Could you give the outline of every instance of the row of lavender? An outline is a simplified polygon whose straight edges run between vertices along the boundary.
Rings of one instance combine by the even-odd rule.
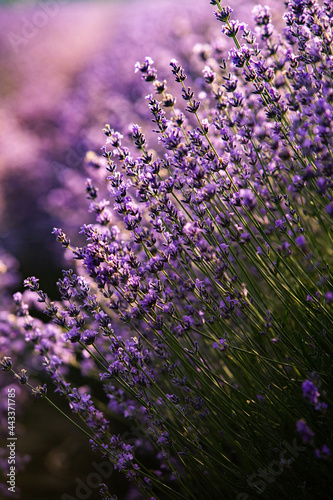
[[[82,247],[73,246],[61,228],[53,232],[75,261],[57,283],[61,299],[54,302],[42,291],[35,276],[26,280],[27,295],[14,294],[19,318],[10,327],[33,347],[60,394],[64,396],[95,450],[127,476],[143,498],[233,498],[244,499],[260,493],[264,498],[327,498],[331,489],[331,328],[333,293],[331,274],[332,176],[332,5],[326,0],[321,7],[313,0],[289,0],[284,19],[286,26],[279,34],[272,24],[268,7],[254,8],[255,30],[232,18],[232,9],[212,0],[223,35],[235,45],[228,51],[220,40],[196,48],[203,67],[184,68],[176,59],[169,64],[177,87],[160,78],[150,57],[135,66],[148,86],[146,102],[155,129],[146,136],[138,125],[132,125],[127,139],[109,125],[105,126],[106,144],[101,158],[91,153],[87,157],[95,172],[85,185],[95,223],[81,225]],[[132,422],[141,437],[133,444],[111,433],[109,423],[115,413]],[[30,387],[34,395],[53,403],[46,386],[31,387],[24,369],[18,372],[13,358],[2,359],[3,369],[13,372],[20,383]],[[68,376],[73,365],[81,371],[83,380],[92,379],[89,392],[73,385]],[[45,312],[51,321],[46,323],[31,317],[26,301]],[[154,471],[144,460],[152,452],[156,459]],[[94,395],[95,379],[104,390],[104,397]],[[101,486],[101,498],[111,498],[106,485]]]

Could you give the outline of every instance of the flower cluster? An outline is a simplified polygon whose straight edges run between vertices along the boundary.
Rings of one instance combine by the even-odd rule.
[[[331,244],[333,171],[332,10],[328,1],[321,6],[316,1],[290,0],[284,17],[286,26],[281,34],[275,30],[268,7],[256,6],[254,12],[255,30],[232,18],[232,9],[212,0],[222,35],[235,45],[228,50],[218,38],[208,46],[196,46],[195,53],[202,66],[199,74],[193,76],[176,58],[169,61],[173,84],[162,78],[151,56],[134,65],[148,89],[146,103],[154,129],[148,136],[140,125],[130,124],[127,135],[108,124],[103,130],[106,139],[99,165],[106,166],[105,186],[95,179],[87,179],[86,192],[95,222],[80,225],[82,244],[76,247],[62,229],[54,228],[53,234],[73,257],[73,269],[65,270],[58,282],[59,301],[51,301],[34,276],[25,280],[25,287],[35,295],[49,321],[33,320],[21,294],[14,296],[25,331],[59,392],[82,423],[93,448],[124,474],[144,498],[207,498],[214,500],[252,494],[254,470],[265,471],[266,464],[278,463],[280,478],[276,483],[273,472],[263,473],[270,499],[289,498],[315,498],[329,494],[331,436],[332,378],[332,259]],[[135,447],[113,433],[109,423],[115,414],[132,421],[142,434],[141,446]],[[275,461],[278,450],[281,457],[299,435],[305,445],[295,459]],[[70,366],[77,367],[86,383],[77,388],[70,379]],[[33,395],[51,402],[45,385],[32,389]],[[153,453],[154,471],[144,457]],[[14,371],[8,359],[3,359],[3,368]],[[20,374],[21,383],[26,382],[26,372]]]

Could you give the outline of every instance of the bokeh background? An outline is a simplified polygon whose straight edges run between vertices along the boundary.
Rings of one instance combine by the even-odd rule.
[[[151,91],[134,71],[134,64],[149,55],[154,59],[161,80],[166,77],[171,83],[169,64],[171,57],[180,60],[190,75],[197,69],[198,59],[193,47],[199,51],[211,40],[219,36],[219,26],[212,15],[213,9],[208,0],[113,0],[83,1],[57,0],[23,1],[1,0],[0,5],[0,282],[2,306],[11,309],[11,292],[22,289],[22,281],[26,276],[37,275],[43,288],[52,298],[56,296],[55,282],[67,264],[62,250],[51,233],[53,227],[63,227],[76,245],[80,243],[78,232],[79,226],[92,220],[84,190],[86,177],[97,174],[84,160],[88,151],[99,152],[104,143],[102,129],[106,123],[125,134],[130,123],[139,123],[148,131],[152,127],[144,97]],[[57,500],[76,497],[76,477],[84,481],[92,470],[91,463],[97,460],[83,436],[42,401],[32,401],[22,393],[18,410],[18,453],[30,456],[30,461],[17,477],[21,500]],[[122,478],[113,473],[109,481],[110,489],[122,499],[133,500],[140,498],[128,491]],[[248,22],[253,1],[230,0],[236,17]],[[115,421],[114,432],[123,432],[127,429]],[[279,2],[274,2],[276,20],[279,16]],[[99,498],[95,491],[84,498]],[[1,388],[6,383],[0,373]]]

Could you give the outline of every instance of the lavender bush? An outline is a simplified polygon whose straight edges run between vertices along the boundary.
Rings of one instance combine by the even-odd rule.
[[[87,159],[99,171],[106,170],[107,197],[105,187],[88,178],[85,190],[97,222],[80,226],[85,245],[75,247],[63,230],[55,227],[53,233],[73,259],[73,269],[65,270],[58,282],[59,300],[50,300],[34,276],[25,280],[26,293],[13,295],[19,313],[15,326],[34,348],[56,388],[67,401],[74,416],[67,416],[88,435],[92,448],[129,479],[141,499],[220,499],[279,498],[325,499],[333,493],[331,449],[332,423],[331,324],[333,293],[331,273],[332,201],[332,3],[326,0],[320,5],[313,0],[289,0],[284,18],[286,26],[279,34],[272,25],[269,7],[254,7],[255,30],[232,18],[232,9],[210,0],[224,36],[234,43],[229,51],[218,41],[196,48],[202,64],[199,74],[192,67],[190,79],[179,61],[171,60],[170,69],[179,90],[176,96],[148,57],[135,68],[150,89],[146,101],[155,130],[148,141],[139,125],[131,125],[128,138],[107,124],[104,129],[106,141],[101,158],[90,152]],[[38,397],[53,405],[50,387],[29,385],[26,370],[18,371],[7,355],[0,364]],[[136,438],[112,435],[110,424],[117,415],[130,422]],[[74,369],[82,374],[82,387],[70,381]],[[31,316],[42,307],[49,322]],[[112,498],[106,484],[100,487],[101,498]]]

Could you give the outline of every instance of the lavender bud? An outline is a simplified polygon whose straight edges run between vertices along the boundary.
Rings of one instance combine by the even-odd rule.
[[[1,359],[0,364],[3,371],[10,371],[12,367],[12,362],[10,357],[6,356]]]
[[[32,389],[32,396],[36,398],[41,398],[45,397],[47,392],[47,387],[45,383],[43,386],[37,386],[37,387]]]

